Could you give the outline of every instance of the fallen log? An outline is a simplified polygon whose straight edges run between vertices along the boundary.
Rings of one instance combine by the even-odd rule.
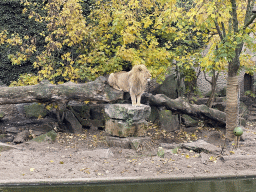
[[[226,124],[226,116],[225,112],[220,111],[216,109],[210,108],[205,105],[201,105],[191,104],[181,98],[173,99],[171,99],[165,95],[161,94],[154,95],[150,94],[148,98],[149,98],[150,105],[161,106],[165,106],[167,109],[181,113],[185,113],[186,114],[191,115],[200,119],[204,119],[208,118],[220,123],[224,125]]]
[[[7,104],[30,103],[34,102],[38,102],[43,103],[48,102],[65,103],[71,100],[86,101],[91,101],[110,102],[118,100],[123,98],[123,92],[114,89],[107,84],[107,78],[103,77],[99,77],[99,78],[92,82],[78,84],[70,82],[58,85],[52,85],[49,81],[45,80],[36,85],[29,86],[7,87],[1,87],[0,96],[0,105]]]

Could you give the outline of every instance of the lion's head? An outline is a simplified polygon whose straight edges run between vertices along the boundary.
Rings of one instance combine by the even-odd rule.
[[[143,78],[143,80],[150,81],[151,79],[151,75],[149,71],[145,65],[136,65],[132,68],[131,73],[136,75],[137,77],[137,74],[139,78]]]

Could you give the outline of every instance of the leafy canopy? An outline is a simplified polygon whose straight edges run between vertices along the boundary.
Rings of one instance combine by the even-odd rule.
[[[102,75],[117,71],[130,69],[132,65],[145,64],[150,70],[153,76],[163,81],[167,69],[175,64],[185,70],[189,70],[199,64],[206,70],[225,70],[229,61],[234,57],[235,47],[242,41],[246,42],[247,47],[253,50],[256,48],[249,34],[252,29],[248,28],[244,29],[243,25],[239,23],[239,32],[234,32],[230,26],[231,20],[231,4],[229,0],[196,0],[192,1],[160,0],[97,0],[93,5],[89,16],[85,17],[81,6],[82,0],[55,0],[49,1],[43,0],[40,4],[30,0],[22,0],[23,12],[29,14],[29,18],[39,22],[47,23],[47,28],[39,34],[40,38],[44,38],[45,45],[43,50],[39,50],[35,43],[38,37],[26,36],[22,38],[16,33],[11,39],[7,38],[5,30],[0,33],[0,44],[7,44],[20,47],[20,51],[9,56],[13,64],[19,64],[34,57],[33,66],[39,69],[38,76],[32,75],[22,75],[19,83],[13,81],[13,85],[23,85],[31,82],[35,83],[45,78],[50,80],[54,83],[79,79],[92,80]],[[246,2],[241,0],[236,3],[239,22],[245,19]],[[241,54],[241,64],[250,68],[252,64],[250,54]],[[207,42],[209,46],[208,52],[203,58],[201,52]],[[40,11],[43,7],[44,12]]]

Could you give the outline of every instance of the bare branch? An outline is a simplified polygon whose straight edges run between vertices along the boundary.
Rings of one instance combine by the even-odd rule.
[[[212,82],[206,78],[206,74],[205,71],[203,71],[204,75],[206,81],[210,83],[212,86]]]

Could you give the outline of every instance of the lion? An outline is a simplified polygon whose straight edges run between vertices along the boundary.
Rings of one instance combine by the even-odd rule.
[[[116,73],[111,73],[108,80],[109,85],[118,90],[121,90],[125,92],[129,92],[131,97],[132,102],[132,106],[140,106],[141,96],[145,90],[147,83],[147,81],[150,81],[151,75],[146,66],[144,65],[135,65],[132,69],[131,71],[127,72],[123,71]]]

